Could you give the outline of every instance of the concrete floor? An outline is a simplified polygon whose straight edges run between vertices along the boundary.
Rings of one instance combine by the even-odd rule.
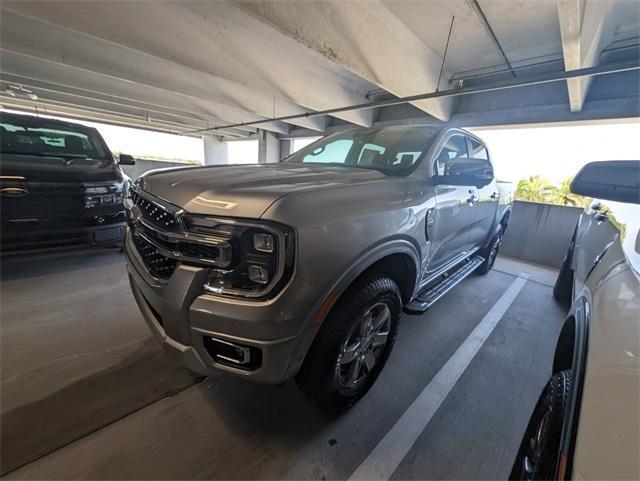
[[[132,302],[119,254],[111,252],[19,267],[12,276],[2,278],[2,346],[3,468],[11,479],[347,479],[399,419],[523,271],[531,276],[393,473],[392,479],[506,479],[534,403],[548,376],[556,340],[564,315],[550,295],[554,271],[502,258],[487,276],[471,276],[422,316],[403,316],[396,346],[377,383],[360,403],[340,418],[323,413],[297,391],[293,381],[277,387],[259,386],[219,375],[184,389],[195,381],[155,348]],[[64,417],[69,410],[82,410],[81,416]],[[38,414],[45,399],[46,417]],[[5,468],[7,452],[14,464]]]
[[[123,255],[117,250],[82,251],[51,256],[3,259],[0,287],[0,415],[0,456],[2,473],[22,465],[116,420],[177,390],[194,384],[194,376],[171,361],[153,339],[136,306],[128,285]]]

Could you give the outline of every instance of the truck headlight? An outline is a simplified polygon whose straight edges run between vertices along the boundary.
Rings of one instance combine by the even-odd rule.
[[[88,209],[99,207],[105,205],[114,205],[123,202],[123,186],[121,182],[110,182],[108,183],[87,183],[83,184],[84,200],[84,207]]]
[[[202,216],[186,215],[184,219],[185,230],[191,233],[223,239],[231,246],[231,260],[229,264],[219,268],[211,265],[204,288],[205,292],[226,296],[250,298],[263,298],[275,295],[289,279],[293,270],[294,254],[294,231],[286,226],[271,222],[251,222]]]

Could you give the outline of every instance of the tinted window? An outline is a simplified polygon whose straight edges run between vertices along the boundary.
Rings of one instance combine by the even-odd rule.
[[[448,139],[437,158],[436,163],[436,175],[445,175],[447,165],[451,160],[469,158],[467,147],[466,137],[459,135],[454,135]]]
[[[421,154],[430,146],[440,130],[439,128],[418,126],[394,127],[353,130],[331,135],[319,140],[288,157],[284,162],[291,163],[327,163],[349,167],[355,167],[379,170],[388,173],[398,173],[406,176],[421,158]]]
[[[488,153],[486,148],[480,143],[475,140],[470,138],[471,154],[471,158],[477,159],[488,160]]]

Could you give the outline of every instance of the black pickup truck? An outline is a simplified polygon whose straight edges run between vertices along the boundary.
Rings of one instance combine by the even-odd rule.
[[[120,243],[125,220],[123,202],[126,178],[104,140],[96,129],[77,124],[46,118],[0,112],[0,173],[1,249],[3,255],[18,252],[58,248],[79,245],[107,245]],[[131,156],[121,154],[119,163],[131,165],[135,162]]]

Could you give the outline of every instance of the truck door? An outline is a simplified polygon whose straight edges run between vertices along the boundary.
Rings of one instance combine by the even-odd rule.
[[[474,139],[468,137],[470,157],[475,160],[486,162],[486,169],[491,178],[487,178],[486,185],[476,187],[475,197],[477,197],[476,201],[475,218],[470,230],[469,237],[469,243],[471,248],[475,246],[484,246],[488,240],[488,237],[491,233],[497,213],[499,198],[499,190],[495,178],[493,178],[493,168],[486,147],[482,144]]]
[[[439,180],[434,187],[436,202],[434,209],[430,214],[427,223],[432,225],[429,238],[431,242],[431,246],[429,254],[428,271],[433,271],[464,252],[469,248],[469,230],[473,223],[475,216],[475,187],[471,185],[457,185],[452,179],[451,183],[447,182],[449,168],[451,164],[469,159],[466,137],[462,134],[455,133],[450,135],[436,157],[433,167],[433,176]]]

